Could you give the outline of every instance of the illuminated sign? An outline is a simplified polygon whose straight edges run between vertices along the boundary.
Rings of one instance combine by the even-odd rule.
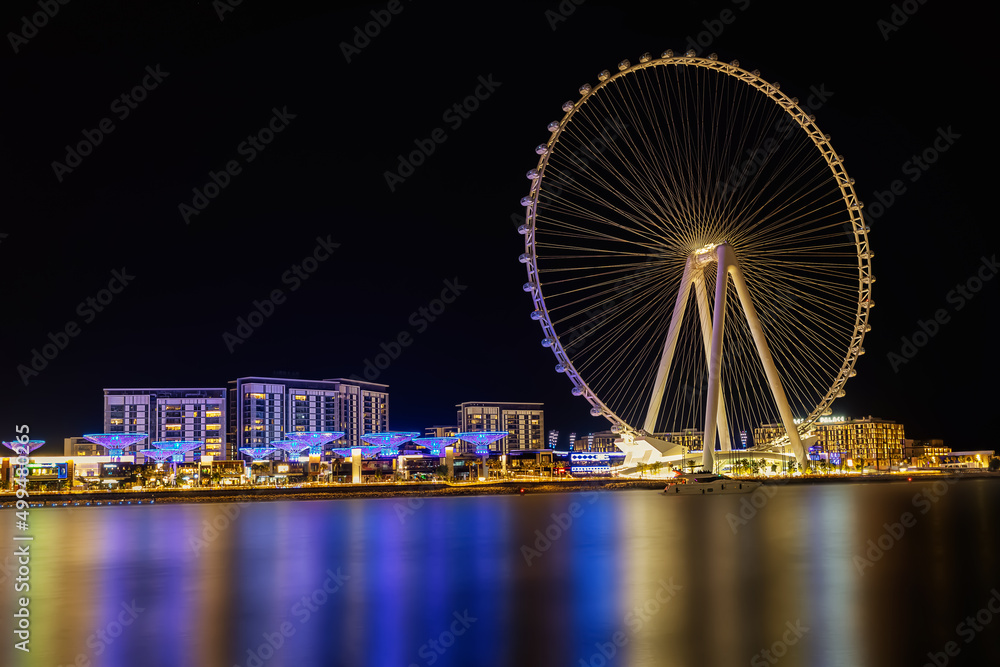
[[[68,464],[64,462],[62,463],[30,463],[27,467],[29,470],[29,475],[55,475],[60,479],[68,479]]]
[[[824,424],[837,423],[843,423],[849,421],[849,419],[843,416],[825,416],[819,418],[818,423]],[[800,418],[795,418],[797,419],[793,419],[793,423],[797,424],[801,424],[804,420]]]
[[[609,461],[611,457],[606,453],[574,453],[569,456],[572,462],[582,461],[586,461],[590,462],[595,461]]]

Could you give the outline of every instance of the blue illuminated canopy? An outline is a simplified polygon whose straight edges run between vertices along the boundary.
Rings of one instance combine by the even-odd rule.
[[[16,452],[16,448],[27,448],[27,453],[30,453],[45,444],[45,440],[29,440],[23,443],[17,442],[2,442],[3,445]]]
[[[238,449],[241,453],[255,461],[266,460],[266,457],[275,451],[275,447],[245,447]]]
[[[141,433],[99,433],[97,434],[84,434],[83,437],[90,442],[101,446],[111,450],[115,449],[120,450],[124,450],[136,443],[147,438],[149,434]]]
[[[362,435],[361,438],[371,446],[380,449],[384,455],[394,455],[398,454],[398,446],[419,436],[419,432],[381,432]]]
[[[457,433],[456,436],[463,441],[471,444],[475,446],[475,451],[477,455],[487,455],[489,452],[489,444],[508,436],[509,432],[481,431],[475,432],[467,432]]]
[[[433,456],[443,456],[446,447],[458,441],[459,437],[421,437],[415,438],[411,441],[427,448]]]
[[[143,449],[136,452],[147,458],[150,458],[158,462],[162,462],[170,458],[175,455],[175,452],[171,450],[157,449]]]
[[[322,454],[322,447],[326,444],[344,437],[345,432],[324,432],[318,431],[304,432],[287,432],[284,437],[286,441],[291,441],[309,446],[311,455],[318,455]]]
[[[273,448],[287,452],[289,456],[297,458],[302,455],[303,451],[311,449],[310,443],[302,443],[290,440],[276,440],[269,443]]]
[[[161,450],[171,452],[173,462],[183,462],[185,454],[190,451],[197,449],[203,445],[203,442],[199,440],[192,440],[188,441],[180,440],[175,441],[157,441],[151,443],[152,447]]]

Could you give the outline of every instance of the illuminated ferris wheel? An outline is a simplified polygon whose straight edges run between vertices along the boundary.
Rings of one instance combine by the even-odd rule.
[[[690,429],[703,430],[705,441],[729,450],[735,435],[771,423],[785,426],[783,441],[804,462],[800,435],[840,397],[859,357],[871,307],[872,259],[860,204],[842,161],[806,110],[755,71],[742,70],[738,63],[665,51],[659,59],[644,53],[637,65],[623,60],[615,73],[601,71],[598,84],[581,86],[579,99],[563,104],[564,117],[549,124],[550,140],[537,147],[538,165],[529,171],[530,192],[521,202],[526,208],[524,255],[534,312],[545,333],[542,343],[556,355],[556,370],[570,377],[573,393],[590,401],[592,415],[606,417],[623,437],[664,436]],[[706,466],[711,466],[713,445],[704,447]],[[756,448],[776,443],[753,442]]]

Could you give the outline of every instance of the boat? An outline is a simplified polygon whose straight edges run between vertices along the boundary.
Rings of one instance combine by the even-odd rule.
[[[739,480],[711,473],[682,473],[678,472],[667,484],[664,490],[664,494],[689,495],[722,494],[737,494],[750,493],[761,486],[761,482],[750,480]]]

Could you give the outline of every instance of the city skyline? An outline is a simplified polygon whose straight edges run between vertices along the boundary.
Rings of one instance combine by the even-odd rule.
[[[547,422],[562,431],[584,433],[606,429],[606,420],[590,416],[542,345],[523,291],[523,238],[515,233],[536,145],[547,138],[546,123],[561,116],[559,105],[599,71],[645,51],[694,45],[700,54],[741,59],[814,111],[844,156],[871,225],[876,305],[864,355],[834,410],[846,414],[878,414],[908,424],[921,437],[972,447],[988,436],[980,421],[955,416],[981,413],[990,409],[987,393],[975,390],[997,365],[987,322],[996,299],[991,234],[971,204],[985,191],[972,109],[950,104],[926,82],[975,83],[912,42],[925,21],[960,30],[964,18],[925,7],[908,23],[882,35],[883,8],[868,7],[862,17],[826,16],[826,23],[811,27],[832,40],[848,27],[866,23],[866,48],[817,50],[806,30],[775,34],[775,40],[761,40],[753,26],[780,24],[780,8],[736,5],[723,34],[712,35],[717,18],[696,7],[644,10],[644,18],[595,2],[557,20],[542,12],[529,25],[501,16],[496,32],[452,36],[453,43],[395,28],[409,20],[449,22],[448,8],[407,9],[363,49],[352,45],[353,27],[371,20],[367,8],[304,9],[275,23],[269,13],[242,6],[220,20],[209,10],[197,36],[222,40],[237,56],[216,52],[228,77],[203,69],[197,41],[143,43],[118,31],[141,12],[110,21],[92,18],[94,35],[121,35],[120,52],[92,53],[57,70],[41,54],[71,53],[76,46],[58,20],[40,30],[17,54],[20,68],[14,83],[48,82],[31,104],[12,109],[12,122],[26,130],[10,140],[11,155],[24,166],[9,177],[22,195],[0,238],[10,289],[3,291],[4,311],[16,315],[2,335],[8,363],[0,379],[1,413],[10,423],[29,423],[42,440],[96,430],[97,392],[105,386],[216,386],[232,377],[289,375],[301,377],[357,377],[394,387],[394,425],[418,428],[450,421],[451,405],[481,396],[546,404]],[[451,59],[456,49],[487,54],[504,43],[497,35],[524,27],[538,46],[502,61]],[[393,69],[393,52],[419,52],[428,62],[449,62],[446,79],[411,76],[407,68]],[[364,102],[343,107],[299,64],[304,58],[337,72],[340,91]],[[260,32],[295,56],[241,50],[239,35]],[[302,16],[328,17],[344,34],[319,34]],[[914,49],[905,69],[875,56]],[[67,156],[108,120],[88,155]],[[544,80],[528,77],[536,60],[560,71]],[[615,26],[610,38],[594,48],[589,36],[606,24]],[[164,18],[163,34],[180,34],[188,26]],[[59,224],[58,241],[36,220]],[[356,128],[378,128],[378,145]],[[933,256],[935,270],[910,270]],[[227,58],[238,57],[241,70],[225,69]],[[194,109],[220,109],[226,121]],[[87,67],[105,77],[89,85]]]
[[[1000,464],[990,425],[1000,358],[994,315],[1000,301],[998,235],[990,215],[996,140],[988,125],[995,4],[886,0],[882,3],[570,0],[509,3],[395,0],[277,3],[214,0],[126,3],[23,0],[3,5],[5,215],[0,216],[0,515],[0,611],[10,626],[0,665],[293,665],[528,666],[1000,664],[999,622]]]

